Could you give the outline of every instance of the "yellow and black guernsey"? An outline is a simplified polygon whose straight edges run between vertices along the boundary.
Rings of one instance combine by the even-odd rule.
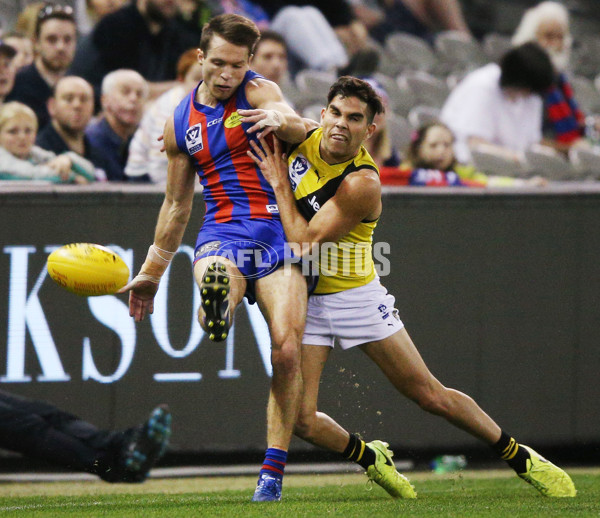
[[[329,165],[321,157],[319,149],[322,136],[322,128],[317,128],[308,134],[307,139],[292,148],[288,154],[289,178],[299,211],[309,221],[329,199],[333,197],[342,181],[350,174],[358,170],[371,169],[379,174],[377,167],[366,149],[362,145],[359,152],[353,159],[337,164]],[[319,252],[319,281],[313,293],[317,294],[330,294],[365,285],[375,278],[375,270],[372,255],[372,236],[378,220],[362,221],[336,243],[322,243]]]

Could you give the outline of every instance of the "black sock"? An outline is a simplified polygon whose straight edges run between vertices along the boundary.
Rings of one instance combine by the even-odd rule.
[[[526,461],[530,458],[530,454],[526,449],[522,447],[509,435],[503,431],[499,440],[499,441],[491,447],[498,453],[502,460],[505,460],[512,469],[519,474],[527,472],[527,466]]]
[[[342,454],[344,457],[357,463],[365,469],[374,464],[376,459],[375,453],[372,449],[368,447],[364,441],[354,434],[350,434],[349,442],[346,448]]]

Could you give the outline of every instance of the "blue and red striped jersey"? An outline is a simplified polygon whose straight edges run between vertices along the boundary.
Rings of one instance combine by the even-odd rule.
[[[256,140],[255,134],[248,134],[247,130],[252,124],[240,122],[237,109],[252,109],[245,95],[245,88],[248,81],[261,76],[252,71],[248,71],[234,96],[212,108],[195,101],[197,87],[179,104],[174,113],[174,125],[176,141],[180,150],[191,157],[202,185],[206,209],[204,221],[220,223],[242,219],[279,219],[275,196],[271,187],[247,152],[250,148],[250,140]]]

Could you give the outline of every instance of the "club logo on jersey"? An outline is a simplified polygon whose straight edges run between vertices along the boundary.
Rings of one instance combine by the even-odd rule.
[[[186,132],[185,139],[188,152],[192,155],[199,151],[203,149],[202,128],[201,122],[195,125],[190,127]]]
[[[298,154],[294,161],[290,164],[289,169],[289,175],[291,186],[293,191],[296,191],[298,186],[302,180],[303,176],[307,173],[311,166],[307,159],[301,154]]]
[[[231,114],[225,121],[224,126],[229,129],[239,126],[242,123],[241,118],[237,111]]]

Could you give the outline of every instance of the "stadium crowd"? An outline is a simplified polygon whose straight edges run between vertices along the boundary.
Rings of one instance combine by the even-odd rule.
[[[377,2],[368,0],[300,1],[89,0],[72,5],[32,1],[19,15],[13,27],[1,34],[0,55],[0,173],[2,180],[34,180],[52,182],[87,183],[96,181],[165,182],[166,160],[159,139],[165,121],[182,97],[202,79],[196,52],[202,25],[212,16],[226,12],[241,14],[255,21],[263,33],[252,62],[253,69],[280,86],[286,98],[302,116],[318,119],[329,86],[341,73],[369,79],[386,101],[386,113],[378,117],[378,132],[366,143],[381,171],[384,184],[439,186],[543,185],[552,180],[590,180],[600,176],[598,141],[600,132],[600,62],[590,50],[600,44],[597,35],[571,35],[568,9],[560,2],[545,1],[526,11],[513,35],[487,34],[479,41],[472,36],[458,1],[412,0]],[[445,130],[443,142],[428,142],[432,121]],[[430,159],[416,159],[417,143]],[[444,153],[450,153],[453,160],[444,160]]]

